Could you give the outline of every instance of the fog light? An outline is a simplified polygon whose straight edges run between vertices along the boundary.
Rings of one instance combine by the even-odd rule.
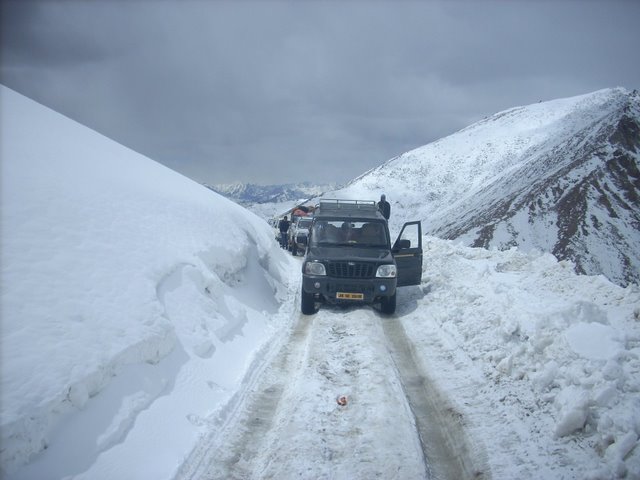
[[[320,284],[319,282],[315,282],[314,285],[315,288],[318,289],[320,288]]]
[[[380,285],[380,291],[385,292],[386,290],[386,286],[384,285]]]

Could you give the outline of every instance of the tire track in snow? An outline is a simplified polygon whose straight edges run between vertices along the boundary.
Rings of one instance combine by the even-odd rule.
[[[402,325],[393,319],[388,319],[382,323],[389,345],[390,351],[399,373],[407,399],[416,421],[424,454],[427,459],[434,478],[441,479],[475,479],[489,480],[490,474],[484,456],[465,434],[464,419],[451,404],[443,393],[438,390],[425,372],[418,368],[414,353],[414,349]]]
[[[214,479],[253,478],[247,466],[247,460],[255,457],[260,449],[264,435],[272,426],[274,414],[281,399],[287,377],[286,372],[290,364],[298,361],[302,356],[312,319],[301,316],[287,339],[282,339],[280,349],[271,362],[256,368],[244,387],[231,402],[232,407],[224,413],[224,421],[214,421],[211,426],[211,431],[183,464],[175,479],[186,480]]]
[[[267,450],[257,464],[260,478],[325,478],[329,479],[410,478],[428,478],[413,418],[387,351],[385,340],[378,318],[368,309],[334,309],[325,307],[315,316],[302,368],[295,372],[284,395],[280,410],[276,414],[278,427],[271,432]],[[343,394],[347,399],[347,406],[339,406],[336,399]]]
[[[223,442],[211,459],[204,478],[220,479],[255,478],[252,461],[259,456],[264,447],[264,442],[269,431],[274,428],[275,415],[280,403],[292,370],[298,368],[303,357],[311,324],[313,319],[301,316],[293,330],[288,341],[284,344],[274,360],[266,369],[257,388],[248,395],[244,413],[238,416],[237,422],[225,433]]]
[[[203,466],[187,478],[225,479],[230,478],[274,478],[357,479],[361,478],[412,479],[429,478],[414,420],[387,348],[385,336],[378,317],[369,309],[337,309],[325,308],[312,317],[301,317],[290,338],[262,375],[257,387],[248,395],[245,404],[221,435],[216,447],[208,452]],[[348,400],[347,406],[339,406],[336,400],[338,395],[345,395]]]
[[[411,344],[397,318],[382,317],[370,308],[343,309],[324,307],[313,317],[300,316],[288,338],[281,338],[279,351],[258,368],[223,425],[214,426],[209,440],[198,448],[181,469],[180,479],[242,479],[293,478],[336,479],[385,478],[486,479],[491,478],[478,453],[465,436],[463,420],[417,366]],[[347,406],[337,405],[336,397],[344,394],[348,400]]]

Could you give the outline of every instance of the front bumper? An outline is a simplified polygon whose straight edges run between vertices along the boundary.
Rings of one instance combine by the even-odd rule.
[[[318,299],[326,301],[330,303],[373,303],[384,297],[389,297],[395,294],[397,281],[397,278],[378,278],[362,279],[336,278],[325,276],[316,276],[303,274],[303,283],[302,288],[307,293],[314,294]]]

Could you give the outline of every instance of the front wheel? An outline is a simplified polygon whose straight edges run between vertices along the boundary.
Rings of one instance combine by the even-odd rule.
[[[381,308],[381,312],[384,314],[390,315],[394,313],[396,309],[396,293],[389,297],[382,297],[380,306]]]
[[[311,315],[316,313],[315,300],[314,295],[310,293],[305,292],[304,289],[301,292],[301,312],[305,315]]]

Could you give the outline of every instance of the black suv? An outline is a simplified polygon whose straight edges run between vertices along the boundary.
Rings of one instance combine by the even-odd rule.
[[[302,268],[303,279],[301,297],[301,310],[303,314],[314,314],[317,310],[317,303],[379,303],[382,313],[393,314],[396,308],[396,287],[420,284],[422,272],[422,240],[421,223],[417,221],[405,223],[398,237],[392,247],[387,222],[379,211],[375,201],[349,200],[322,200],[315,211]]]

